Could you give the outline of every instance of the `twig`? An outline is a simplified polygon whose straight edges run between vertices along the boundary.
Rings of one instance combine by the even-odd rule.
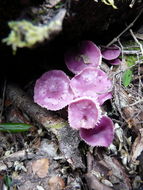
[[[127,55],[130,55],[141,54],[140,51],[136,50],[123,50],[123,53]]]
[[[114,43],[127,31],[131,28],[140,16],[142,14],[143,10],[143,7],[139,13],[135,18],[123,31],[110,42],[106,45],[106,47],[110,46]]]
[[[135,63],[143,64],[141,63],[143,63],[143,59],[139,60],[138,59]]]
[[[141,83],[142,85],[141,76],[141,71],[140,64],[138,64],[138,76],[139,80],[138,85],[138,92],[142,97],[142,89],[141,91],[142,86]],[[138,59],[139,62],[139,55],[137,55]]]
[[[124,54],[123,53],[124,48],[119,39],[118,38],[118,42],[121,48],[121,52],[122,60],[123,61]],[[120,76],[120,87],[121,85],[122,79],[120,74]],[[121,70],[121,65],[120,63],[119,70]]]
[[[5,96],[6,88],[7,82],[8,81],[4,80],[3,90],[2,99],[1,109],[0,116],[0,122],[2,122],[2,117],[4,108]]]
[[[127,108],[129,106],[130,107],[138,104],[143,103],[143,98],[133,103],[128,105]]]
[[[139,46],[142,54],[143,56],[143,46],[142,45],[136,37],[133,32],[131,28],[130,31],[130,32],[132,36],[135,41]]]
[[[135,2],[135,0],[132,0],[129,6],[131,8],[134,6]]]

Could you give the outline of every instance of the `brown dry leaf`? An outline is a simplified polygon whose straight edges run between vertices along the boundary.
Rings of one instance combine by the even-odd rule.
[[[50,190],[61,190],[65,188],[65,184],[63,179],[61,177],[57,176],[54,176],[50,178],[49,181]]]
[[[142,122],[143,115],[143,111],[140,110],[140,107],[135,106],[129,107],[130,106],[123,108],[122,111],[126,121],[128,123],[128,127],[133,129],[136,134],[140,133],[139,132],[139,128],[140,129],[143,127]]]
[[[114,190],[112,188],[107,186],[99,181],[96,176],[90,173],[87,173],[85,176],[86,181],[88,185],[90,188],[90,189],[97,190],[95,189],[106,190]]]
[[[108,165],[109,169],[113,170],[112,171],[112,175],[109,178],[113,185],[115,190],[123,189],[126,190],[130,190],[131,188],[130,180],[123,167],[116,158],[112,157],[111,157],[104,155],[104,160],[107,165]]]
[[[138,136],[135,140],[132,147],[131,156],[131,161],[136,162],[138,157],[140,156],[143,150],[143,129],[141,129],[139,130],[140,134]]]
[[[49,160],[47,158],[44,158],[37,160],[32,163],[32,167],[33,173],[38,175],[38,177],[43,178],[47,176],[49,167]]]
[[[120,190],[118,189],[130,190],[131,188],[130,181],[128,176],[125,172],[124,168],[119,162],[116,158],[102,154],[102,158],[99,152],[96,152],[96,158],[95,158],[90,154],[88,154],[87,158],[87,162],[88,172],[85,176],[87,183],[91,189],[109,189]],[[104,160],[103,158],[104,156]]]

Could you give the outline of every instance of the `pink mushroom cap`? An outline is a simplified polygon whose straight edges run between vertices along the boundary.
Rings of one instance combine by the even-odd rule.
[[[87,96],[95,97],[95,98],[99,97],[99,99],[103,99],[101,101],[102,103],[104,99],[106,100],[105,94],[106,95],[109,97],[108,91],[109,92],[111,92],[112,88],[112,83],[110,79],[109,79],[107,74],[103,71],[99,69],[91,67],[87,68],[85,68],[82,72],[74,76],[71,80],[71,87],[73,91],[74,92],[76,97]]]
[[[101,108],[99,106],[98,102],[94,99],[87,97],[82,97],[74,100],[69,104],[68,109],[68,120],[71,127],[78,130],[78,129],[83,128],[90,129],[88,128],[93,128],[97,123],[100,119],[101,115]]]
[[[41,106],[48,109],[48,110],[52,110],[54,111],[59,110],[63,108],[69,104],[72,100],[73,98],[73,94],[72,90],[70,86],[70,80],[66,74],[63,71],[59,70],[52,70],[43,74],[36,82],[34,89],[34,101]]]
[[[114,45],[115,46],[112,46],[101,51],[102,55],[103,58],[107,60],[112,60],[118,58],[121,52],[121,50],[118,46]]]
[[[97,67],[101,64],[102,57],[100,49],[92,42],[90,41],[82,41],[77,47],[65,53],[65,62],[69,70],[75,74],[76,74],[80,72],[85,68],[90,66]]]
[[[107,61],[112,65],[120,65],[121,64],[121,60],[118,58],[113,60]]]
[[[79,132],[80,132],[80,136],[82,139],[83,140],[89,145],[94,146],[100,146],[107,147],[112,143],[114,136],[114,125],[112,121],[109,117],[105,116],[103,116],[98,124],[92,129],[87,129],[81,128]]]
[[[100,95],[98,95],[98,98],[97,98],[100,105],[101,105],[106,101],[112,98],[112,92],[108,92]]]

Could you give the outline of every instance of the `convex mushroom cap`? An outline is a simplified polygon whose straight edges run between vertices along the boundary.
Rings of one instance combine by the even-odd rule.
[[[114,125],[112,121],[109,117],[105,116],[103,116],[100,120],[100,122],[91,129],[87,129],[81,128],[80,131],[80,135],[81,139],[87,143],[88,145],[93,146],[100,146],[107,147],[112,143],[114,136]]]
[[[90,66],[97,68],[100,66],[102,58],[101,52],[100,50],[93,42],[89,41],[83,41],[77,46],[70,50],[65,53],[65,62],[69,70],[75,74],[76,74],[82,71],[83,69],[87,67],[92,67]]]
[[[89,68],[86,68],[78,74],[74,76],[71,80],[71,87],[76,97],[87,96],[91,97],[98,98],[99,103],[102,104],[108,99],[112,98],[111,89],[112,91],[112,83],[108,76],[105,72],[100,69],[95,68],[91,67],[87,67]]]
[[[101,52],[102,53],[102,57],[107,60],[112,60],[118,58],[121,52],[121,49],[116,45],[114,45],[103,49]]]
[[[105,48],[101,51],[103,59],[107,60],[109,64],[110,63],[112,65],[120,65],[121,64],[121,60],[118,58],[121,53],[121,49],[116,45],[115,45]]]
[[[63,71],[59,70],[52,70],[43,74],[36,82],[34,89],[34,101],[41,106],[48,109],[48,110],[52,110],[54,111],[59,110],[63,108],[69,104],[72,100],[74,95],[70,86],[70,80],[69,78]]]
[[[88,128],[93,128],[99,121],[101,117],[101,108],[100,108],[98,103],[97,100],[89,97],[82,97],[74,100],[69,104],[68,109],[68,120],[71,127],[78,130],[78,129],[83,128],[90,129]]]

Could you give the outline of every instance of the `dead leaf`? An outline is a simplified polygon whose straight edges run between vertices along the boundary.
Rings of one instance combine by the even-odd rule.
[[[116,158],[102,154],[102,157],[99,152],[96,152],[96,156],[95,158],[89,153],[88,152],[87,159],[87,164],[88,172],[85,176],[85,178],[89,187],[94,190],[99,189],[111,189],[118,190],[120,189],[129,190],[131,189],[130,180],[128,176],[125,172],[124,168],[119,162]],[[112,186],[113,184],[113,188]]]
[[[126,121],[128,123],[128,127],[133,129],[136,134],[140,133],[139,132],[139,129],[143,128],[142,127],[142,123],[141,123],[143,116],[143,111],[140,110],[140,107],[135,106],[129,107],[130,106],[123,108],[122,111]]]
[[[85,176],[86,181],[88,185],[90,188],[90,189],[95,190],[99,189],[102,190],[113,190],[113,189],[105,185],[98,180],[96,176],[90,173],[87,173]]]
[[[104,155],[104,160],[105,162],[112,171],[112,174],[114,175],[109,176],[109,178],[113,185],[115,190],[123,189],[126,190],[130,190],[131,188],[130,180],[127,174],[126,173],[124,168],[119,162],[116,158],[112,157],[111,157]]]
[[[32,167],[33,173],[38,175],[38,177],[43,178],[47,176],[49,167],[49,160],[47,158],[44,158],[37,160],[32,163]]]
[[[138,136],[135,140],[132,147],[131,156],[131,161],[136,162],[138,157],[140,156],[143,150],[143,129],[140,129],[139,132],[140,132]]]
[[[61,177],[57,176],[54,176],[50,178],[49,181],[50,190],[61,190],[65,188],[65,184],[63,179]]]

